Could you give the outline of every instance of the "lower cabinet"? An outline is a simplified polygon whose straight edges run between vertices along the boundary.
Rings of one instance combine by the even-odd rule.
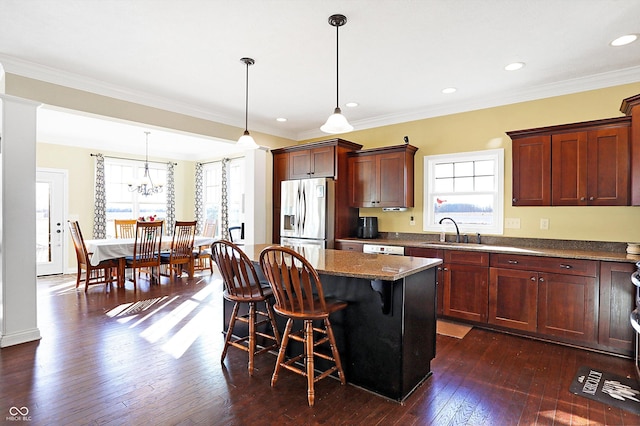
[[[337,250],[341,250],[358,252],[362,252],[363,250],[363,243],[353,242],[336,241],[334,245],[335,249]]]
[[[487,322],[488,314],[488,303],[489,253],[447,250],[444,255],[443,274],[444,283],[443,306],[443,315],[477,322]]]
[[[598,292],[597,269],[598,262],[594,261],[497,254],[492,256],[491,263],[489,298],[489,323],[514,329],[532,332],[563,341],[597,344],[598,316]]]
[[[600,300],[599,323],[598,344],[616,353],[632,356],[634,346],[634,334],[630,322],[630,314],[635,308],[635,287],[631,282],[630,276],[636,269],[634,263],[610,262],[602,261],[600,268],[600,277],[599,296]]]

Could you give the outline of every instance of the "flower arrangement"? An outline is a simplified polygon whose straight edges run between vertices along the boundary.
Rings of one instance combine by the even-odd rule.
[[[152,215],[148,216],[141,216],[137,219],[140,221],[147,222],[153,222],[157,220],[157,215]]]

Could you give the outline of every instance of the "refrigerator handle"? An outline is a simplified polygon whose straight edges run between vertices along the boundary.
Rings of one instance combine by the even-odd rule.
[[[303,186],[302,193],[302,197],[301,208],[302,210],[300,218],[302,223],[301,222],[301,227],[300,231],[301,235],[304,230],[306,222],[307,205],[306,194],[305,188]]]

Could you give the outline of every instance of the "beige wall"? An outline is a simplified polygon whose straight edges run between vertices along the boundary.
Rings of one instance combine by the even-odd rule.
[[[427,155],[483,150],[493,148],[505,148],[505,217],[520,219],[521,229],[505,229],[504,236],[513,237],[626,242],[640,242],[640,207],[511,207],[511,167],[512,155],[510,138],[504,133],[508,131],[622,116],[619,109],[623,99],[640,93],[640,82],[616,87],[480,110],[381,127],[344,134],[339,137],[364,145],[362,149],[402,144],[404,135],[409,136],[411,144],[419,148],[415,160],[415,207],[405,212],[383,212],[379,209],[360,209],[360,216],[378,216],[380,231],[421,233],[423,217],[423,157]],[[549,218],[549,230],[539,230],[540,218]],[[409,225],[411,215],[415,218],[416,226]]]

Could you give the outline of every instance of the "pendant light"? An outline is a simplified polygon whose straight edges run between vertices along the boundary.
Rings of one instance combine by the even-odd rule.
[[[353,126],[349,124],[346,118],[342,115],[338,100],[339,96],[339,41],[338,34],[339,27],[345,25],[348,19],[343,15],[339,14],[336,14],[329,17],[328,21],[330,25],[336,27],[336,107],[333,114],[329,116],[325,124],[320,128],[322,132],[333,134],[349,132],[353,130]]]
[[[130,183],[128,186],[130,192],[136,192],[144,196],[148,196],[162,192],[163,188],[163,184],[158,184],[154,185],[151,178],[149,171],[148,158],[148,137],[151,132],[145,131],[146,139],[146,150],[144,168],[144,173],[142,178],[139,183],[135,184]]]
[[[245,129],[243,135],[238,139],[237,145],[246,149],[256,149],[259,147],[254,140],[250,134],[248,130],[248,76],[249,72],[248,70],[249,66],[255,63],[254,59],[250,58],[242,58],[239,60],[246,65],[246,77],[245,100]]]

